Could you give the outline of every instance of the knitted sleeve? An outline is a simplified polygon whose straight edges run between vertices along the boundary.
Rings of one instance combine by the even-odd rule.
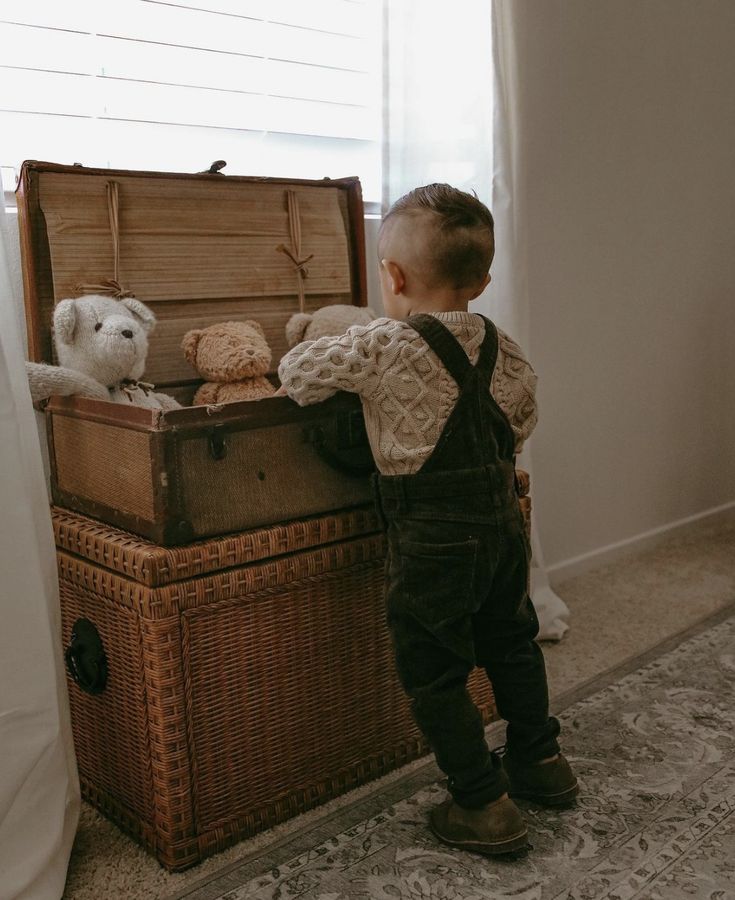
[[[289,396],[301,406],[313,404],[327,399],[339,390],[349,391],[368,397],[378,384],[381,373],[392,356],[401,322],[386,318],[379,318],[366,325],[351,326],[343,336],[321,338],[315,341],[306,341],[291,349],[281,360],[278,371],[279,377]]]
[[[517,343],[498,328],[498,357],[492,383],[492,394],[508,418],[516,438],[516,453],[520,452],[524,444],[537,424],[538,416],[536,398],[537,376]]]

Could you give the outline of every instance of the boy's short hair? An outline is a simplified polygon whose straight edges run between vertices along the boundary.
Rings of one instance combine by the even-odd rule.
[[[490,210],[474,195],[442,183],[435,183],[416,188],[397,200],[384,217],[381,226],[381,236],[390,231],[390,223],[400,217],[426,217],[429,234],[421,262],[423,281],[433,285],[448,285],[457,289],[475,287],[487,276],[494,254],[494,221]]]

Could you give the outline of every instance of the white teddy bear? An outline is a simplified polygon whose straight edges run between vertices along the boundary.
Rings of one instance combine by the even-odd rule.
[[[153,386],[138,381],[144,371],[148,347],[148,336],[155,324],[155,317],[149,308],[135,298],[116,298],[99,295],[85,295],[76,299],[66,299],[59,302],[53,312],[54,340],[59,366],[27,362],[26,367],[33,401],[43,400],[53,395],[78,395],[149,408],[167,410],[181,408],[174,398],[152,391]]]

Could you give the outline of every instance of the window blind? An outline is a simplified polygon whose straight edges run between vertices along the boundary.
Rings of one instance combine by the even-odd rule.
[[[0,16],[0,161],[7,190],[7,174],[28,157],[83,165],[199,172],[216,159],[228,160],[227,173],[315,178],[359,174],[367,201],[380,199],[380,127],[381,1],[375,0],[90,0],[27,0],[3,6]]]

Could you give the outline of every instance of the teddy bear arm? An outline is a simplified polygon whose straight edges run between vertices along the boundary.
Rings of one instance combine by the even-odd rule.
[[[274,386],[264,377],[253,377],[234,382],[224,383],[206,383],[201,386],[194,397],[194,405],[203,405],[229,403],[249,400],[258,400],[273,396],[275,392]]]
[[[161,408],[165,411],[173,410],[181,408],[181,404],[172,397],[166,394],[156,392],[153,396],[159,401]]]
[[[33,401],[36,402],[47,399],[52,396],[64,396],[77,395],[106,400],[110,399],[109,390],[103,385],[89,376],[66,367],[30,362],[26,362],[26,371]]]
[[[227,386],[233,388],[232,400],[258,400],[267,398],[273,396],[276,390],[269,380],[263,376],[258,376],[233,383]]]
[[[218,398],[219,391],[222,386],[220,383],[212,382],[204,382],[196,392],[193,399],[193,405],[209,405],[221,402]]]

